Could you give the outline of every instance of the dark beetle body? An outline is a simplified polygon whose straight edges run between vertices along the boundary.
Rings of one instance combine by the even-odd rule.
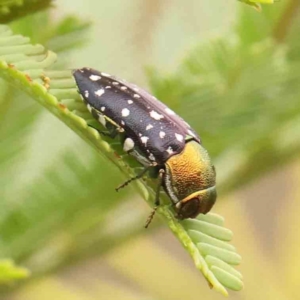
[[[96,119],[112,132],[121,133],[124,138],[123,143],[124,150],[135,157],[141,163],[145,166],[152,166],[164,170],[162,184],[177,208],[179,218],[194,217],[201,212],[206,213],[212,206],[216,200],[215,183],[215,172],[205,149],[201,146],[200,139],[196,132],[182,119],[166,106],[144,90],[134,85],[104,73],[88,68],[82,68],[73,72],[79,91],[88,109]],[[206,190],[205,205],[200,207],[201,201],[197,198],[197,203],[193,200]],[[188,204],[185,209],[194,210],[193,213],[187,212],[180,214],[183,203]],[[189,174],[194,165],[199,167],[193,171],[195,175]],[[178,184],[181,180],[180,186],[176,187],[175,177]],[[192,182],[188,180],[191,178],[196,179]],[[178,188],[184,191],[179,193]]]
[[[159,164],[164,164],[170,156],[183,150],[186,136],[190,136],[190,140],[193,138],[200,143],[200,139],[194,131],[178,116],[166,106],[157,100],[151,95],[145,91],[130,84],[123,82],[105,74],[91,69],[83,69],[74,73],[76,81],[81,93],[86,88],[89,93],[88,98],[83,96],[87,103],[94,109],[115,122],[130,137],[134,140],[134,144],[136,148],[140,149],[144,156]],[[102,77],[94,82],[89,77],[97,76]],[[104,91],[100,97],[94,92]]]

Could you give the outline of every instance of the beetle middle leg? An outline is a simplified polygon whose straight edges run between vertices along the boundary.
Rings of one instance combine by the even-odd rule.
[[[101,124],[105,127],[106,130],[104,131],[100,130],[89,124],[87,125],[98,131],[98,133],[104,136],[108,136],[113,139],[119,134],[119,133],[124,131],[124,129],[120,127],[115,124],[113,124],[107,120],[106,116],[97,110],[93,108],[90,108],[91,113],[94,118]]]
[[[164,169],[160,169],[159,172],[158,179],[159,177],[159,183],[158,181],[155,197],[155,205],[146,222],[145,227],[146,229],[149,226],[153,219],[157,209],[160,204],[160,199],[159,194],[160,196],[160,190],[163,184],[163,179],[165,171]]]
[[[115,127],[111,129],[105,130],[107,131],[100,130],[92,125],[90,124],[88,124],[88,126],[96,130],[100,135],[107,136],[113,139],[117,136],[119,132],[117,128],[118,127]]]

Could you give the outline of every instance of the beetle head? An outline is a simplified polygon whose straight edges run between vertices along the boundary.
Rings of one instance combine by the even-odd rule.
[[[217,197],[216,188],[214,187],[210,187],[210,188],[197,192],[182,200],[178,202],[175,206],[176,211],[177,213],[177,217],[180,219],[193,218],[197,217],[200,213],[205,214],[210,211],[210,210],[213,206],[215,202]]]
[[[201,213],[205,214],[210,211],[216,200],[217,195],[215,186],[216,182],[216,174],[207,152],[197,141],[190,141],[186,143],[184,150],[180,153],[170,157],[166,163],[166,172],[164,180],[165,189],[174,203],[177,214],[179,219],[194,218]]]

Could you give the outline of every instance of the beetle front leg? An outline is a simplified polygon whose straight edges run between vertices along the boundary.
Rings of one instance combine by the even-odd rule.
[[[163,179],[165,171],[164,169],[160,169],[159,172],[158,176],[159,180],[156,191],[155,198],[155,207],[158,207],[160,204],[160,199],[159,194],[160,196],[160,190],[162,186],[163,182]]]

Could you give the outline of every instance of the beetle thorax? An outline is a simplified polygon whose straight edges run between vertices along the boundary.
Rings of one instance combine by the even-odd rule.
[[[166,164],[165,186],[169,195],[175,203],[184,199],[197,192],[215,186],[215,173],[207,152],[200,144],[194,141],[189,141],[182,152],[169,158]]]

